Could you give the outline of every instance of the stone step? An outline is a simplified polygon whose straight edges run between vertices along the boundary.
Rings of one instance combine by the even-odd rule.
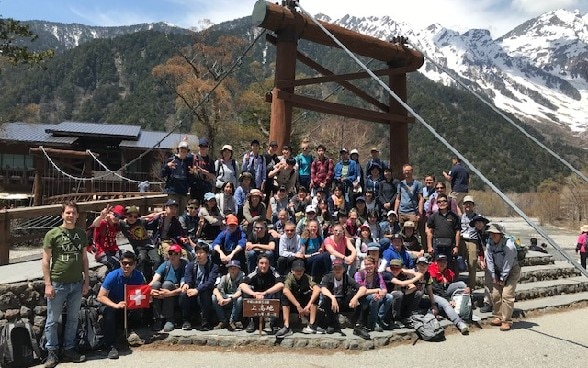
[[[528,251],[524,260],[521,264],[522,267],[529,266],[541,265],[552,264],[554,263],[554,258],[551,254],[534,251]]]
[[[520,284],[540,281],[551,280],[573,277],[581,275],[580,271],[576,269],[573,265],[565,261],[555,261],[554,263],[529,266],[525,266],[521,268],[521,277],[519,281]],[[484,284],[484,272],[479,270],[476,274],[476,286],[479,288],[483,288]],[[468,272],[461,272],[458,279],[467,283]]]
[[[517,285],[516,293],[515,293],[517,302],[527,300],[557,296],[564,294],[573,294],[588,291],[588,278],[581,276],[567,278],[554,280],[548,280],[521,284]],[[474,291],[474,299],[479,299],[483,294],[483,289],[478,289]]]

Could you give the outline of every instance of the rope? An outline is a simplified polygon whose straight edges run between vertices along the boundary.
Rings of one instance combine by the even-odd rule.
[[[135,183],[139,183],[142,181],[128,178],[118,173],[118,171],[114,171],[110,169],[102,162],[98,159],[98,158],[91,150],[87,149],[86,152],[103,168],[108,172],[116,176],[125,181]],[[149,182],[152,184],[163,184],[163,182]]]
[[[474,95],[483,103],[489,107],[526,136],[561,162],[573,172],[579,176],[585,181],[588,182],[588,177],[580,171],[573,167],[570,163],[526,131],[525,129],[516,123],[491,103],[487,101],[478,93],[461,81],[453,71],[445,68],[430,57],[422,50],[412,43],[409,42],[410,45],[423,54],[425,58],[448,75],[461,86]]]
[[[544,238],[548,241],[548,243],[585,276],[588,277],[588,271],[581,267],[573,258],[560,248],[550,236],[540,227],[534,222],[513,202],[497,187],[488,179],[468,160],[430,125],[406,103],[379,78],[369,69],[342,43],[332,34],[317,20],[297,3],[300,10],[309,18],[359,65],[378,83],[407,111],[411,114],[440,141],[467,165],[477,175],[497,193],[509,207],[510,207]]]

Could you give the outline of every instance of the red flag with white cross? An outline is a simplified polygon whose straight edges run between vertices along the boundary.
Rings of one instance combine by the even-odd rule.
[[[147,285],[125,285],[126,305],[127,309],[136,309],[149,308],[150,300],[151,286]]]

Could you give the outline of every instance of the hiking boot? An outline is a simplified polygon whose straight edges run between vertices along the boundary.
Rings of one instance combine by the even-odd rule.
[[[152,324],[152,331],[157,332],[161,331],[163,327],[163,320],[158,318],[159,319],[155,319]]]
[[[501,319],[497,317],[497,318],[492,319],[492,321],[490,322],[492,326],[500,326],[502,325],[502,321]]]
[[[59,359],[57,355],[57,351],[55,350],[49,350],[48,353],[48,355],[44,365],[45,368],[53,368],[57,366],[59,362]]]
[[[511,328],[511,324],[507,322],[503,322],[500,327],[500,330],[503,331],[509,331]]]
[[[68,349],[63,351],[62,355],[62,359],[64,362],[68,362],[79,363],[86,361],[86,359],[85,355],[82,355],[73,349]]]
[[[144,340],[140,338],[140,337],[136,332],[132,331],[129,334],[128,338],[127,336],[127,341],[130,346],[135,347],[143,345],[145,342]]]
[[[391,325],[383,319],[382,318],[378,318],[378,325],[380,325],[384,330],[388,330],[391,329]]]
[[[373,331],[378,332],[382,332],[384,331],[383,327],[376,323],[372,329]]]
[[[166,332],[170,332],[174,330],[175,328],[174,322],[168,321],[164,324],[163,331]]]
[[[233,331],[237,329],[237,327],[235,323],[236,322],[229,322],[227,328],[228,331]]]
[[[370,340],[371,338],[366,328],[362,326],[356,326],[353,331],[353,334],[362,338],[366,340]]]
[[[246,331],[248,333],[253,333],[256,329],[255,324],[253,318],[251,318],[247,326]]]
[[[330,326],[328,326],[326,330],[326,333],[329,334],[333,334],[337,331],[336,330],[334,327]]]
[[[191,330],[192,328],[192,326],[190,322],[188,321],[184,321],[182,325],[182,330]]]
[[[493,307],[492,306],[488,304],[484,304],[479,310],[482,313],[489,313],[493,311]]]
[[[283,338],[289,336],[290,336],[294,333],[293,332],[288,326],[285,326],[276,332],[276,338]]]
[[[456,326],[459,330],[462,335],[468,335],[469,333],[469,328],[467,324],[465,322],[461,321],[459,322],[458,322],[457,326]]]
[[[228,326],[229,325],[225,322],[219,322],[214,328],[214,330],[223,329],[227,328]]]
[[[113,346],[114,347],[111,347],[107,355],[108,359],[119,359],[119,353],[117,349]]]
[[[200,327],[197,329],[200,331],[209,331],[213,329],[213,327],[209,324],[205,322],[206,323],[202,323]]]

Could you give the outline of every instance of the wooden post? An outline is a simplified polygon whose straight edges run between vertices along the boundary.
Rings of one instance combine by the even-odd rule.
[[[9,264],[9,255],[11,243],[10,240],[11,236],[10,235],[10,221],[7,210],[2,210],[0,213],[0,265],[4,265]]]
[[[408,123],[391,122],[389,126],[390,152],[390,168],[392,169],[393,177],[403,179],[402,170],[402,166],[409,161],[408,132]],[[389,75],[389,86],[404,102],[407,98],[407,81],[406,74]],[[407,116],[407,111],[390,95],[390,113],[401,114]]]
[[[33,195],[34,197],[33,202],[34,206],[39,206],[43,204],[43,192],[44,188],[42,179],[44,174],[45,168],[45,161],[42,157],[35,155],[34,160],[35,174],[33,186]]]
[[[289,27],[278,32],[276,50],[276,61],[275,86],[272,91],[271,117],[270,124],[270,141],[277,141],[280,150],[284,145],[289,144],[290,136],[292,128],[292,112],[293,108],[291,102],[285,101],[279,97],[279,92],[284,91],[292,93],[295,89],[291,87],[280,88],[277,86],[286,81],[294,81],[296,69],[297,43],[298,37],[294,27]]]
[[[93,174],[93,158],[88,154],[85,158],[84,171],[82,175],[82,177],[87,178],[91,178]],[[94,192],[93,186],[93,182],[90,180],[88,180],[84,182],[84,189],[86,193],[90,193]]]

